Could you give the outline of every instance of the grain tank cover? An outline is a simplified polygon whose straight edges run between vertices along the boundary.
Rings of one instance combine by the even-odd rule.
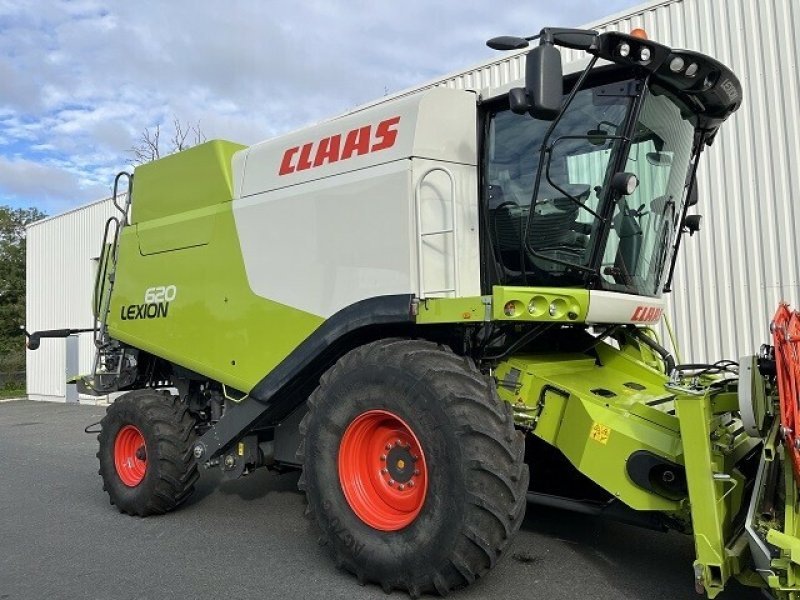
[[[233,196],[231,162],[232,155],[246,146],[223,140],[212,140],[189,149],[137,167],[135,171],[131,223],[136,224],[161,218],[231,200]]]

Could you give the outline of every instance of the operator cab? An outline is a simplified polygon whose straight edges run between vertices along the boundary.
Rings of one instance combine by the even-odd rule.
[[[526,90],[518,89],[484,104],[483,120],[482,198],[485,286],[500,285],[593,288],[658,298],[668,281],[686,215],[698,156],[725,118],[736,109],[741,95],[738,81],[728,69],[711,58],[694,52],[674,51],[662,45],[619,33],[603,34],[584,32],[588,52],[595,55],[584,72],[561,77],[559,57],[557,79],[552,78],[552,63],[535,53],[555,50],[546,42],[530,51]],[[545,89],[559,87],[559,95],[545,111],[536,106],[538,96],[547,104]],[[613,61],[611,65],[593,68],[598,57]],[[556,29],[548,37],[559,45],[559,34]],[[576,48],[574,32],[569,46]]]

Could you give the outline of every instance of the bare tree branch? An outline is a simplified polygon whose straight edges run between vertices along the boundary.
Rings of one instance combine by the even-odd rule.
[[[153,131],[146,127],[130,150],[133,155],[135,164],[142,164],[159,159],[161,154],[160,149],[160,125],[156,125]]]
[[[172,128],[172,134],[169,141],[169,149],[162,148],[160,139],[161,133],[160,124],[151,129],[146,127],[137,139],[136,143],[131,147],[130,152],[133,156],[133,165],[139,165],[156,160],[164,156],[185,150],[199,144],[204,143],[207,139],[201,129],[199,120],[193,125],[188,122],[184,124],[177,116],[173,115]]]

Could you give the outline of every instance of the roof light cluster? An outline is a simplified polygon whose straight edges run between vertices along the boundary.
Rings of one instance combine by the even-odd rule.
[[[642,65],[646,65],[650,63],[653,57],[653,50],[650,45],[646,44],[637,43],[627,40],[622,40],[616,47],[614,53],[619,58],[624,59],[628,62],[636,63]]]
[[[697,76],[699,69],[697,62],[690,62],[687,66],[687,61],[681,56],[676,56],[669,62],[669,70],[677,74],[683,73],[687,78],[693,78]]]

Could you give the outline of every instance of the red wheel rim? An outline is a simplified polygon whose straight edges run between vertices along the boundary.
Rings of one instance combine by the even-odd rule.
[[[125,425],[117,434],[114,446],[114,460],[117,473],[120,479],[126,486],[133,487],[137,486],[145,477],[147,466],[146,450],[144,437],[139,429],[132,425]]]
[[[340,444],[338,462],[340,483],[344,494],[350,506],[359,518],[372,528],[383,531],[397,531],[411,524],[421,511],[427,492],[427,470],[423,450],[412,429],[402,419],[386,410],[371,410],[362,414],[352,421],[344,433]]]

